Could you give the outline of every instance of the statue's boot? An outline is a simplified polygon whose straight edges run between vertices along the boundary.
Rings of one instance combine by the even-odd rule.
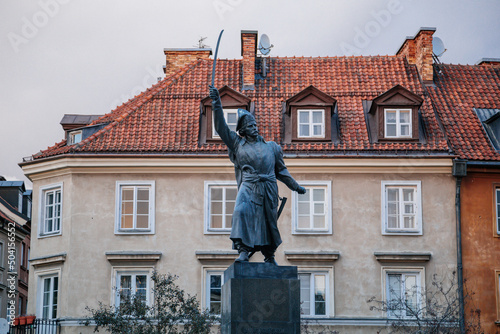
[[[248,262],[249,260],[249,248],[242,243],[240,242],[235,242],[235,245],[238,251],[239,255],[239,257],[234,261],[237,262]]]
[[[262,249],[262,252],[265,258],[263,262],[268,263],[278,266],[278,265],[275,259],[275,249],[271,249],[268,247],[266,247]]]

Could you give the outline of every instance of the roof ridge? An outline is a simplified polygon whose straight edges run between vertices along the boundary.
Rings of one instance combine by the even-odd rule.
[[[106,126],[77,144],[71,149],[68,151],[76,151],[114,127],[133,113],[141,110],[145,103],[151,100],[154,96],[170,86],[199,64],[202,59],[197,59],[197,60],[186,65],[170,76],[165,78],[139,94],[135,96],[133,100],[118,107],[127,110],[112,121]],[[149,91],[150,94],[146,95]]]

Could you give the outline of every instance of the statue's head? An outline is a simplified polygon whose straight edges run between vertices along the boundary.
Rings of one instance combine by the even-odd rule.
[[[238,109],[238,120],[237,124],[236,129],[240,134],[241,136],[255,138],[259,135],[255,118],[250,112],[244,109]]]

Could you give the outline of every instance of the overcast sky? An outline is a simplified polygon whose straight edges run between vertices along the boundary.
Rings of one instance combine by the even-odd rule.
[[[155,83],[158,77],[163,76],[164,48],[188,48],[196,46],[200,37],[207,37],[204,42],[215,50],[216,40],[221,29],[225,29],[219,52],[219,58],[240,58],[240,30],[258,30],[259,34],[266,33],[274,46],[271,56],[300,56],[393,55],[407,36],[414,36],[420,27],[435,27],[447,50],[440,59],[446,63],[474,64],[482,58],[500,58],[500,0],[302,0],[177,0],[0,0],[0,174],[11,180],[24,180],[31,187],[18,165],[24,156],[29,156],[60,141],[64,135],[60,122],[64,114],[103,114]]]

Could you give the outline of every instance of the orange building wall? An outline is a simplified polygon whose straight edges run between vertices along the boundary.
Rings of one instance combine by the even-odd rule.
[[[472,302],[466,306],[466,320],[471,309],[478,309],[482,312],[480,318],[485,333],[500,333],[500,323],[494,324],[500,320],[498,284],[495,271],[500,271],[500,238],[496,232],[495,195],[495,186],[500,187],[500,173],[489,173],[486,171],[468,172],[468,176],[462,180],[461,204],[462,232],[462,252],[464,275],[468,291],[473,293]]]

